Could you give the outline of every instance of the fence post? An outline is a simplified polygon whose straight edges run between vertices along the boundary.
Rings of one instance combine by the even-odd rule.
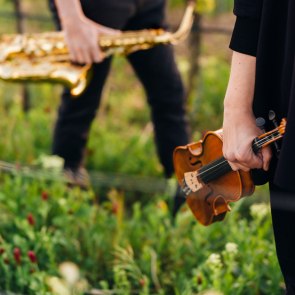
[[[20,0],[13,0],[14,10],[15,10],[16,26],[17,33],[21,33],[20,34],[24,33],[24,17],[22,13],[21,5]],[[22,104],[22,108],[25,113],[29,111],[30,107],[30,102],[29,91],[27,85],[22,85],[21,88]]]
[[[191,103],[194,98],[195,97],[198,86],[199,66],[199,59],[201,52],[201,17],[202,17],[200,13],[196,13],[193,24],[191,32],[189,38],[189,58],[190,64],[188,81],[187,92],[187,96],[189,107],[191,107]]]

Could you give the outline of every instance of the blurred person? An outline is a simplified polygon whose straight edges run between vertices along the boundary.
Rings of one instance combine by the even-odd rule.
[[[295,189],[294,185],[295,175],[292,170],[295,165],[295,69],[294,65],[295,47],[295,0],[235,0],[234,7],[234,12],[237,17],[231,40],[230,47],[233,51],[231,70],[228,86],[224,102],[224,121],[223,125],[224,137],[223,154],[234,170],[262,169],[266,171],[270,189],[270,199],[274,234],[278,259],[286,285],[286,294],[290,295],[295,293]],[[255,117],[262,117],[267,118],[269,110],[274,110],[279,119],[287,117],[287,127],[278,158],[270,148],[263,148],[259,154],[254,154],[251,146],[253,139],[263,132],[255,125]],[[264,180],[261,178],[255,178],[259,182]]]
[[[54,133],[53,144],[53,153],[65,159],[65,170],[68,177],[80,186],[87,186],[89,182],[87,173],[83,166],[83,156],[87,142],[90,127],[99,106],[101,95],[110,67],[112,58],[105,58],[98,46],[99,34],[116,34],[120,31],[159,28],[165,28],[165,0],[60,0],[48,0],[58,28],[64,31],[67,44],[69,48],[71,60],[80,64],[93,63],[93,78],[84,93],[78,99],[72,99],[68,89],[64,90]],[[155,140],[159,157],[164,169],[165,176],[170,178],[173,173],[173,163],[172,158],[174,147],[188,143],[188,134],[184,103],[184,89],[180,75],[175,63],[172,46],[168,45],[160,45],[151,49],[130,54],[127,58],[145,89],[155,131]],[[182,193],[178,190],[175,206],[175,212],[183,202]]]

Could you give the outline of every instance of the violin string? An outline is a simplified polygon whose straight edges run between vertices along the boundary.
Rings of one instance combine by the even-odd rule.
[[[224,168],[228,163],[228,161],[226,159],[222,161],[217,164],[216,165],[206,169],[199,173],[198,174],[197,176],[206,176],[204,175],[208,176],[211,175],[215,173],[217,173],[216,170],[217,169]],[[260,140],[260,142],[256,142],[260,144],[264,143],[264,140]],[[269,140],[265,140],[265,144],[267,141]]]
[[[218,164],[200,172],[198,175],[199,176],[206,174],[208,176],[213,174],[216,173],[215,169],[220,168],[226,167],[223,165],[225,165],[229,162],[227,160],[223,160],[223,161],[218,163]],[[264,143],[268,143],[267,142],[274,139],[274,137],[278,137],[280,134],[276,135],[269,135],[268,138],[264,138],[259,140],[254,144],[257,144],[260,149]],[[210,171],[211,169],[211,173]],[[213,170],[215,171],[212,171]]]
[[[206,176],[212,175],[212,173],[216,173],[215,170],[215,169],[220,168],[226,167],[224,166],[227,165],[228,161],[227,160],[223,160],[214,166],[211,167],[206,169],[199,173],[197,176],[200,176],[206,174]],[[281,134],[277,131],[274,132],[279,134],[274,134],[268,135],[268,136],[256,141],[255,144],[257,144],[260,149],[263,145],[271,140],[278,138],[280,135]],[[212,171],[213,170],[215,171]]]

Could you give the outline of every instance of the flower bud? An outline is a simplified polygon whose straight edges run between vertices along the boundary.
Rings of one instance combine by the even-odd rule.
[[[20,264],[21,262],[21,252],[19,248],[15,248],[13,251],[14,258],[17,264]]]
[[[141,278],[139,281],[140,286],[143,287],[145,286],[146,282],[144,278]]]
[[[49,196],[48,193],[49,192],[43,191],[42,190],[41,197],[43,201],[47,201]]]
[[[28,256],[31,262],[33,263],[37,263],[37,259],[36,255],[34,251],[28,251]]]
[[[27,217],[27,220],[30,225],[34,226],[35,224],[35,220],[32,214],[33,213],[29,213]]]

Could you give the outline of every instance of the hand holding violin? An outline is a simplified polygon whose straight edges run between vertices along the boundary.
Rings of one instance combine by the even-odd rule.
[[[187,203],[197,220],[204,225],[209,225],[217,221],[223,220],[227,212],[231,210],[229,203],[237,201],[243,197],[253,194],[255,187],[248,167],[244,168],[248,171],[238,170],[234,171],[231,165],[223,155],[222,151],[223,143],[223,134],[221,129],[216,131],[207,132],[203,139],[197,142],[182,146],[176,148],[174,152],[174,165],[177,178],[179,183],[186,195],[186,199]],[[271,144],[282,138],[285,132],[286,120],[282,119],[280,126],[255,138],[250,145],[254,156]]]
[[[238,201],[242,197],[251,195],[255,189],[250,172],[251,168],[261,168],[268,169],[271,156],[270,144],[282,138],[285,131],[286,119],[282,120],[281,124],[265,134],[256,126],[252,108],[254,90],[255,68],[255,58],[234,52],[231,75],[225,100],[224,130],[219,130],[207,133],[202,140],[174,149],[174,163],[176,175],[179,183],[187,197],[187,203],[197,220],[204,225],[209,225],[217,221],[223,220],[226,214],[230,210],[229,203]]]

